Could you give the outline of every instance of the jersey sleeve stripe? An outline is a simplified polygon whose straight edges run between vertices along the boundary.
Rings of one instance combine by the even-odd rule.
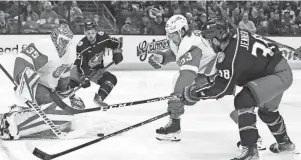
[[[180,67],[180,70],[190,70],[194,72],[198,73],[198,67],[190,65],[184,65]]]

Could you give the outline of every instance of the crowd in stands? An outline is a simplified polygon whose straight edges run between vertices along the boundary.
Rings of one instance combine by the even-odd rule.
[[[208,20],[222,15],[219,11],[217,1],[124,1],[102,1],[98,3],[93,2],[97,5],[104,4],[110,13],[116,20],[118,28],[114,33],[119,34],[161,35],[165,35],[165,23],[172,15],[179,14],[184,15],[187,19],[191,28],[196,29],[200,29],[203,24]],[[83,22],[89,20],[95,21],[99,25],[99,29],[102,30],[102,12],[98,13],[91,13],[87,16],[81,11],[86,9],[78,6],[77,1],[44,1],[46,0],[30,1],[0,1],[0,33],[11,34],[20,32],[23,33],[48,33],[55,27],[61,23],[66,23],[70,22],[70,26],[75,33],[83,33]],[[228,1],[221,4],[222,8],[230,18],[235,25],[261,35],[280,36],[284,36],[301,35],[301,1]]]

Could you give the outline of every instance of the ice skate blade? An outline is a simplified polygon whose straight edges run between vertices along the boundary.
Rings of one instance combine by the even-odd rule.
[[[177,142],[181,140],[180,135],[179,137],[179,133],[174,133],[172,134],[164,134],[166,135],[162,134],[157,134],[156,139],[162,141],[168,141]]]

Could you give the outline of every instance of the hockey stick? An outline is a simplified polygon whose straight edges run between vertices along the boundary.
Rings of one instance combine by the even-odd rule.
[[[144,125],[154,121],[162,118],[169,115],[169,113],[167,112],[152,118],[139,123],[123,129],[112,133],[102,137],[96,139],[85,143],[72,148],[66,150],[58,153],[53,154],[49,154],[37,148],[34,149],[33,154],[37,157],[44,160],[50,160],[64,155],[75,151],[101,141],[115,136],[133,129]]]
[[[33,102],[27,101],[24,103],[29,106],[31,108],[33,108],[40,118],[44,121],[46,125],[48,125],[51,130],[58,138],[62,139],[66,137],[66,134],[60,131],[54,124],[47,116],[39,106]],[[14,88],[18,87],[17,86],[17,85],[13,78],[12,77],[2,65],[1,63],[0,66],[1,69],[11,81],[15,86]]]
[[[107,69],[112,65],[115,63],[113,61],[111,62],[102,69],[103,71]],[[83,87],[80,86],[78,87],[73,91],[76,92],[77,91],[81,88]],[[57,103],[57,105],[58,105],[58,104]]]
[[[235,24],[234,23],[226,12],[226,10],[225,12],[222,8],[222,3],[224,2],[221,2],[221,4],[219,4],[216,2],[219,7],[217,8],[221,11],[220,12],[225,19],[235,28],[239,28],[240,27]],[[295,52],[296,49],[287,45],[282,44],[268,38],[263,36],[261,36],[263,39],[271,42],[276,44],[279,48],[285,48],[291,50]],[[298,56],[296,55],[298,54],[294,53],[295,56]]]
[[[159,97],[148,99],[136,101],[122,103],[110,105],[102,107],[97,107],[88,109],[78,110],[73,108],[69,106],[59,98],[57,94],[53,93],[52,92],[51,96],[55,103],[57,103],[57,106],[69,113],[76,114],[91,112],[103,110],[103,111],[107,111],[109,109],[113,108],[117,108],[129,106],[135,105],[148,103],[155,102],[164,101],[162,100],[176,99],[181,97],[181,95],[173,95],[169,96]]]

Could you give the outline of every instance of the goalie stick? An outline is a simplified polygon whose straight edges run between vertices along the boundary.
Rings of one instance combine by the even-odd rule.
[[[63,151],[58,153],[53,154],[49,154],[37,148],[34,148],[33,155],[34,155],[39,158],[45,160],[50,160],[64,155],[75,151],[80,149],[91,145],[101,141],[115,136],[133,129],[144,125],[154,121],[162,118],[169,115],[169,113],[167,112],[152,118],[139,123],[123,129],[112,133],[102,137],[96,139],[85,143],[74,147]]]
[[[58,138],[62,139],[66,138],[66,134],[60,131],[54,124],[47,116],[39,106],[33,102],[27,101],[24,103],[29,106],[31,108],[35,110],[35,111],[38,115],[45,123]],[[17,86],[17,85],[13,78],[12,77],[2,65],[1,63],[0,66],[1,69],[11,81],[15,86],[14,88],[18,87]]]

